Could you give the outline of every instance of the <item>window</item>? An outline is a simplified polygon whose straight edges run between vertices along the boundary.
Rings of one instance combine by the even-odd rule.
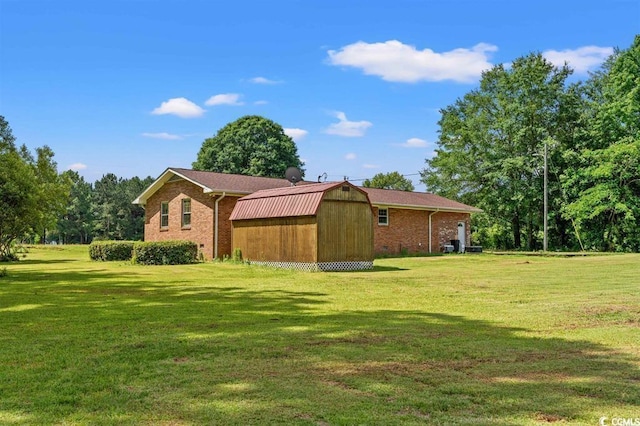
[[[388,214],[388,209],[384,208],[379,208],[378,211],[378,225],[388,225],[389,221]]]
[[[190,227],[191,223],[191,200],[189,199],[183,199],[182,202],[182,227]]]
[[[163,228],[168,228],[169,220],[169,209],[168,202],[162,202],[161,204],[160,219],[160,227]]]

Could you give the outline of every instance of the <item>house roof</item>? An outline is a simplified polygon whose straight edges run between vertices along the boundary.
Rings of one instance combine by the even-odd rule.
[[[430,193],[415,192],[362,187],[368,195],[372,205],[379,207],[391,207],[406,208],[424,210],[435,210],[453,212],[463,212],[467,213],[476,212],[480,212],[483,210],[455,201]]]
[[[328,183],[311,183],[304,185],[262,190],[239,199],[231,215],[230,220],[240,220],[284,217],[305,216],[315,216],[325,193],[330,190],[340,186],[347,185],[357,190],[362,190],[347,182],[330,182]]]
[[[237,195],[241,196],[253,193],[261,190],[282,187],[290,187],[291,183],[285,179],[261,177],[203,171],[179,168],[167,168],[159,178],[155,181],[139,196],[132,203],[145,205],[147,200],[166,183],[176,176],[191,182],[197,186],[201,187],[204,193],[226,193],[230,195]],[[298,183],[298,186],[307,182],[304,181]]]
[[[196,181],[216,192],[223,192],[241,194],[250,194],[262,190],[283,187],[291,187],[291,183],[286,179],[250,176],[237,174],[231,174],[173,168],[171,170],[178,172],[191,180]]]
[[[290,182],[285,179],[270,178],[202,171],[180,168],[167,168],[159,178],[154,181],[133,203],[145,205],[148,198],[170,180],[176,176],[191,182],[197,186],[201,187],[204,193],[224,193],[228,195],[245,196],[261,191],[270,190],[276,191],[280,188],[286,191],[293,191],[287,195],[298,195],[315,193],[310,188],[308,193],[303,188],[310,186],[321,189],[321,185],[328,185],[330,188],[343,182],[332,182],[321,184],[303,181],[292,187]],[[367,194],[372,205],[379,207],[387,207],[469,213],[482,211],[480,209],[430,193],[414,192],[358,187]],[[306,198],[312,198],[309,194]]]

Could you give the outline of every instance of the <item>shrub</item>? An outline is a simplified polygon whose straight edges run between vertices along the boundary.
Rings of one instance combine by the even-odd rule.
[[[239,248],[235,248],[232,255],[232,260],[235,262],[242,262],[243,259],[241,249]]]
[[[8,272],[6,267],[4,267],[0,269],[0,278],[3,278],[8,276]]]
[[[18,254],[22,252],[22,246],[12,241],[8,247],[4,245],[2,252],[0,252],[0,262],[13,262],[19,260]]]
[[[138,242],[134,244],[134,251],[133,260],[135,263],[147,265],[166,265],[185,264],[196,263],[198,254],[198,247],[196,243],[189,241],[173,240],[175,241],[149,242]]]
[[[95,261],[115,261],[130,260],[132,259],[134,243],[133,241],[94,241],[89,245],[89,254],[91,259]]]
[[[13,252],[8,252],[10,253],[7,253],[0,255],[0,262],[11,262],[18,261],[19,259],[17,255]]]

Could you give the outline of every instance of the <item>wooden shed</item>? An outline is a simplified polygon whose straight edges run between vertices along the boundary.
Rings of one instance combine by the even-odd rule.
[[[239,199],[230,217],[232,224],[232,248],[241,250],[243,258],[251,262],[270,266],[310,270],[351,270],[372,269],[374,256],[373,233],[373,211],[367,193],[346,181],[340,182],[309,184],[259,191]]]

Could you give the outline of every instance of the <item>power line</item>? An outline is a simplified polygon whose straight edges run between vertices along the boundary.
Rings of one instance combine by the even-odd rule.
[[[351,182],[360,182],[366,180],[374,178],[372,177],[363,178],[351,179],[345,175],[342,176],[347,179],[344,180],[347,180]],[[411,173],[409,174],[404,174],[400,175],[403,177],[416,176],[422,175],[419,173]],[[331,175],[334,176],[338,176],[336,175]]]

